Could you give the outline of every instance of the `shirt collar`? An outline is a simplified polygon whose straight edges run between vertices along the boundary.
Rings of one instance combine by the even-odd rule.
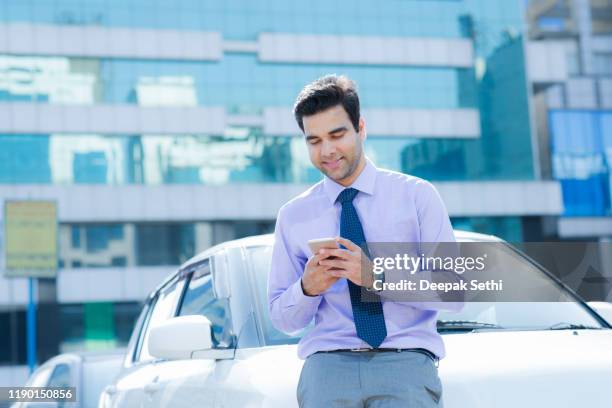
[[[334,204],[339,194],[346,188],[352,187],[361,192],[371,195],[373,194],[377,171],[377,169],[370,159],[366,157],[366,163],[362,171],[354,182],[350,186],[345,187],[326,176],[324,176],[323,183],[324,190],[332,204]]]

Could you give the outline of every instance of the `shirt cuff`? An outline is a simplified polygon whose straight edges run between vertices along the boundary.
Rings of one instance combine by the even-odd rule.
[[[322,295],[310,296],[305,294],[302,288],[302,282],[301,278],[293,284],[291,291],[291,300],[294,305],[308,307],[312,307],[317,308],[322,299]]]

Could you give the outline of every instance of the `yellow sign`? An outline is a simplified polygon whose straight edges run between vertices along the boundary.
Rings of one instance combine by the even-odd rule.
[[[55,202],[47,201],[5,201],[5,242],[6,276],[19,277],[54,277],[56,273],[58,256],[57,251],[57,207]]]

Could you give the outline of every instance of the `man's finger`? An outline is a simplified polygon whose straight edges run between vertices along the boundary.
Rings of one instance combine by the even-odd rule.
[[[324,266],[329,269],[330,268],[347,269],[348,265],[349,267],[349,263],[345,260],[339,259],[324,259],[319,262],[320,265]]]
[[[348,275],[347,274],[346,270],[342,269],[332,269],[327,271],[327,273],[331,276],[338,278],[344,278]]]
[[[321,254],[317,253],[316,253],[308,259],[307,264],[310,265],[315,264],[313,265],[318,265],[321,260],[326,258],[326,256],[322,256]]]
[[[324,258],[335,257],[346,260],[350,259],[351,254],[348,250],[340,249],[322,249],[321,252],[323,254]]]
[[[337,237],[335,241],[342,245],[349,250],[354,252],[359,251],[362,249],[357,245],[351,241],[345,238],[341,237]]]

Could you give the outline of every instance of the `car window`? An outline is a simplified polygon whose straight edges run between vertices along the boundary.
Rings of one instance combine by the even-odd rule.
[[[144,333],[139,340],[137,362],[151,361],[154,357],[150,355],[148,347],[148,340],[151,328],[163,322],[174,315],[175,308],[180,290],[184,284],[184,280],[178,282],[174,280],[159,292],[153,301],[151,312],[148,317],[147,321],[143,327]]]
[[[137,360],[138,354],[140,347],[140,339],[144,337],[144,333],[143,329],[147,322],[150,315],[151,309],[152,300],[148,300],[144,305],[142,310],[136,322],[128,344],[127,349],[126,355],[124,361],[124,366],[128,366]]]
[[[54,369],[49,379],[48,383],[48,387],[67,387],[71,386],[71,372],[69,364],[58,364]]]
[[[196,315],[202,315],[208,318],[212,325],[213,344],[215,348],[223,348],[232,346],[233,336],[233,331],[231,325],[230,312],[228,299],[219,299],[215,298],[213,290],[213,283],[209,266],[205,265],[194,272],[190,280],[179,310],[179,316]]]
[[[310,326],[292,335],[288,335],[278,330],[273,326],[269,315],[267,291],[267,278],[270,270],[272,251],[272,246],[261,246],[257,247],[251,247],[247,249],[249,261],[253,268],[257,306],[265,341],[267,345],[294,344],[298,342],[301,337]]]

